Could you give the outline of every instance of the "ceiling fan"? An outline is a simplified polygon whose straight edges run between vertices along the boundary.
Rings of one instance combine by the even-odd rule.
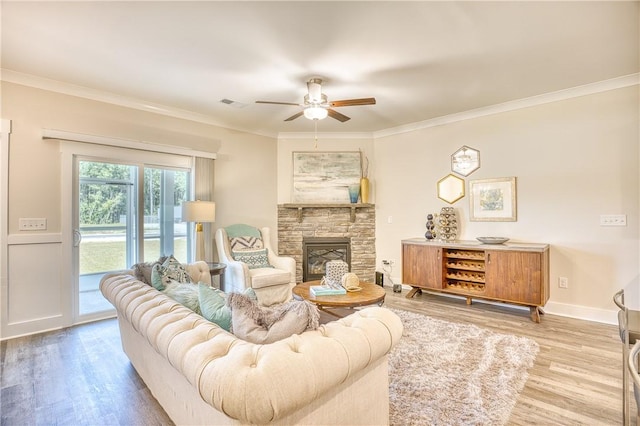
[[[348,99],[329,102],[327,96],[322,93],[322,79],[318,78],[312,78],[307,82],[308,94],[304,96],[304,104],[284,102],[268,101],[256,101],[256,103],[263,104],[288,105],[299,106],[303,107],[303,110],[284,120],[285,121],[291,121],[303,115],[307,118],[313,120],[318,120],[323,119],[329,116],[341,122],[346,122],[351,118],[331,108],[338,107],[372,105],[376,104],[375,98]]]

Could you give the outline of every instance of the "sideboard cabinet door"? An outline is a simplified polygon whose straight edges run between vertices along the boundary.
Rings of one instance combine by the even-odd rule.
[[[402,282],[417,287],[425,288],[442,289],[442,248],[420,245],[404,244],[402,255]]]
[[[509,251],[500,251],[486,250],[485,255],[485,269],[486,283],[485,296],[501,300],[531,305],[543,305],[546,301],[542,300],[542,275],[543,267],[541,254],[533,252]]]

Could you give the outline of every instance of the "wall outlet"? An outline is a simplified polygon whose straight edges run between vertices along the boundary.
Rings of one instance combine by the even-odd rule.
[[[604,215],[600,215],[600,226],[627,226],[626,218],[626,214],[606,214]]]
[[[394,266],[395,264],[395,260],[391,260],[393,259],[389,260],[382,260],[382,264],[385,266]]]
[[[559,277],[558,280],[558,284],[559,288],[569,289],[568,288],[568,278],[566,277]]]
[[[46,218],[19,218],[19,230],[24,231],[47,230],[47,222]]]

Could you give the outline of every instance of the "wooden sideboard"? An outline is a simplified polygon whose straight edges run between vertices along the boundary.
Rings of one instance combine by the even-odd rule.
[[[540,322],[540,314],[549,297],[549,246],[545,244],[509,243],[492,245],[472,241],[434,242],[419,238],[402,240],[402,282],[413,287],[406,297],[411,298],[417,293],[426,290],[453,294],[466,297],[467,304],[471,304],[473,298],[490,300],[528,306],[532,321]]]

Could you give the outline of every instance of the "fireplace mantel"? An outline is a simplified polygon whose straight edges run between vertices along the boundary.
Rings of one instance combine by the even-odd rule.
[[[355,222],[355,216],[356,209],[361,208],[365,208],[374,207],[374,205],[370,203],[286,203],[281,205],[281,207],[289,209],[298,209],[298,222],[301,223],[303,222],[303,210],[306,209],[334,208],[347,208],[351,209],[351,214],[350,219],[352,223]]]

